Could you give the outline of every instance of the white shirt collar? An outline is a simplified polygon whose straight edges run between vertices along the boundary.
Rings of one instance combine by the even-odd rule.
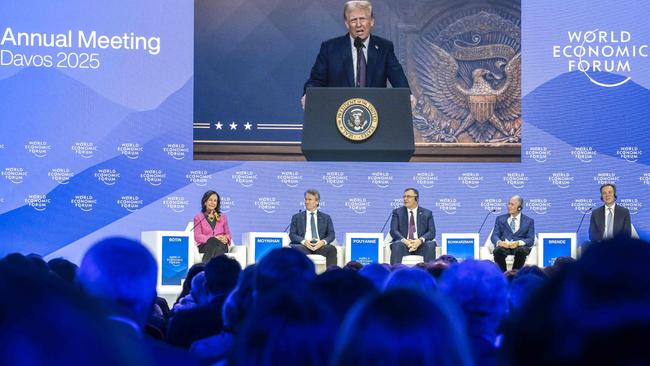
[[[520,220],[521,213],[519,211],[516,216],[509,215],[509,218],[513,218],[514,217],[517,221],[521,221]]]
[[[364,47],[367,50],[369,46],[369,41],[371,37],[370,35],[363,41]],[[355,37],[352,37],[348,32],[348,34],[350,38],[352,47],[355,48],[354,45],[354,43]]]

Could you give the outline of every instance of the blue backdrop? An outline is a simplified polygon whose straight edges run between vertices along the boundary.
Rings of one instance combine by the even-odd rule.
[[[116,1],[108,3],[29,1],[0,3],[0,238],[0,257],[14,251],[66,256],[77,261],[89,245],[110,234],[139,238],[141,230],[182,230],[200,208],[200,197],[207,188],[219,191],[237,243],[244,231],[281,231],[301,206],[303,190],[312,187],[321,190],[321,209],[332,215],[340,244],[346,231],[379,231],[392,208],[400,205],[403,188],[411,186],[420,189],[422,206],[433,209],[439,241],[441,232],[475,232],[487,212],[494,208],[503,214],[509,195],[520,194],[528,202],[524,212],[535,219],[538,232],[575,231],[583,211],[600,203],[598,185],[614,181],[618,187],[618,202],[632,210],[632,221],[643,238],[650,238],[648,199],[650,190],[649,145],[650,66],[647,58],[650,29],[638,15],[650,13],[647,5],[627,0],[611,9],[608,2],[526,2],[522,5],[523,115],[522,162],[504,164],[370,163],[218,162],[192,160],[192,113],[193,67],[193,3],[185,1]],[[227,119],[242,121],[257,117],[301,123],[298,99],[321,40],[344,33],[340,4],[327,1],[223,1],[223,18],[215,19],[224,29],[223,39],[213,40],[225,49],[214,62],[223,70],[224,87],[214,103]],[[618,58],[629,62],[629,68],[606,74],[569,69],[571,58],[554,55],[553,47],[573,44],[567,32],[598,30],[631,35],[630,41],[617,43],[610,35],[599,46],[636,47],[638,55]],[[376,1],[377,34],[381,35],[386,15],[412,3]],[[261,56],[272,62],[250,73],[238,74],[240,61]],[[47,46],[48,37],[71,32],[71,45]],[[96,47],[79,46],[80,31],[86,37],[96,31]],[[10,39],[8,32],[39,35]],[[586,239],[588,215],[578,237]],[[494,221],[489,218],[481,238],[488,234]],[[128,42],[141,38],[140,48],[134,49]],[[255,100],[255,109],[241,107]]]

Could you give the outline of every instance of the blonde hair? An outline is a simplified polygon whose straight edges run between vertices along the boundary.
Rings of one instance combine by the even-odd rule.
[[[347,20],[347,13],[353,9],[362,9],[366,10],[370,13],[370,17],[373,18],[372,5],[370,1],[362,0],[353,0],[351,1],[347,1],[344,6],[344,10],[343,14],[344,20],[348,21]]]

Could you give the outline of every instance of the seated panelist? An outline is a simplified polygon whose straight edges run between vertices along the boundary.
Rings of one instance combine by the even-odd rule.
[[[495,247],[493,252],[494,260],[499,266],[504,273],[507,269],[505,259],[509,255],[514,255],[515,259],[512,269],[518,269],[522,268],[531,249],[534,244],[535,234],[534,223],[533,219],[521,213],[524,206],[524,202],[521,196],[516,195],[511,197],[508,203],[508,213],[497,217],[495,221],[495,225],[492,233],[491,240]]]
[[[328,267],[337,264],[337,249],[331,244],[335,239],[335,234],[333,224],[330,216],[319,210],[320,193],[314,189],[308,189],[304,195],[304,200],[306,211],[295,214],[291,220],[289,237],[291,241],[291,246],[307,255],[314,254],[318,254],[324,256]]]
[[[217,192],[210,190],[205,192],[201,200],[201,212],[194,217],[194,237],[195,241],[198,246],[199,253],[203,253],[202,262],[207,263],[212,258],[227,253],[232,240],[227,218],[225,214],[220,212],[220,198]]]
[[[390,264],[401,264],[403,256],[410,255],[422,255],[425,263],[435,260],[435,235],[436,231],[432,213],[430,210],[419,206],[419,193],[417,189],[413,188],[408,188],[404,191],[403,200],[403,206],[394,210],[392,214],[390,234],[393,240],[391,244],[391,253]]]

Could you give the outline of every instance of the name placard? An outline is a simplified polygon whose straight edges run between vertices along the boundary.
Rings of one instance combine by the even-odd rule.
[[[538,262],[539,267],[544,267],[553,265],[555,261],[558,257],[571,257],[576,258],[576,233],[540,233],[538,236],[539,249]]]
[[[162,236],[161,249],[162,249],[161,264],[161,285],[167,285],[180,286],[182,280],[186,277],[189,266],[188,249],[189,241],[187,236]]]
[[[281,248],[283,243],[283,237],[255,237],[255,262],[257,262],[270,251],[277,248]]]
[[[375,263],[379,262],[378,254],[380,242],[379,238],[351,238],[351,261],[356,261],[364,265],[371,263]]]
[[[479,259],[479,235],[472,233],[442,233],[442,254],[452,255],[460,261],[471,259]]]
[[[364,265],[371,263],[383,263],[383,233],[346,233],[345,250],[345,262],[356,261]]]

